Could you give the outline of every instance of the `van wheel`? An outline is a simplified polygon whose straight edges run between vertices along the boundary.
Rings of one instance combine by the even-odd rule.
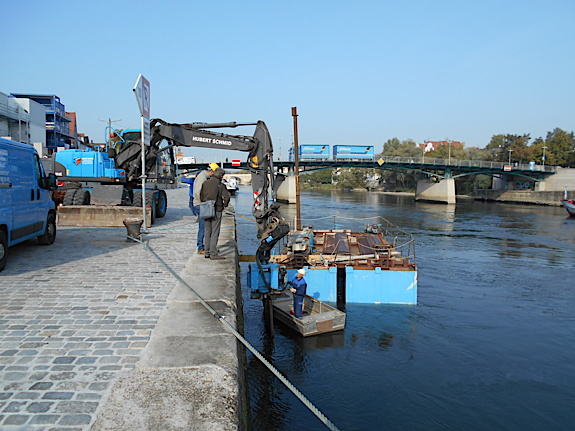
[[[6,234],[3,230],[0,230],[0,271],[1,271],[5,268],[8,256],[8,244]]]
[[[38,237],[38,242],[42,245],[51,245],[55,241],[56,233],[56,219],[54,213],[50,213],[47,217],[46,228],[44,234]]]

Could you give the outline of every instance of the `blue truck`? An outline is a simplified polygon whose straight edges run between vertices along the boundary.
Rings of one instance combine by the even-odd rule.
[[[8,257],[8,247],[36,237],[41,245],[50,245],[56,240],[56,209],[50,193],[56,188],[56,178],[54,174],[46,175],[39,157],[33,146],[10,140],[0,138],[0,271],[5,268]]]
[[[299,160],[328,160],[330,156],[330,145],[298,145]],[[289,161],[294,161],[294,150],[292,146],[289,153]]]
[[[344,145],[335,145],[333,148],[333,160],[373,160],[375,155],[373,146]]]

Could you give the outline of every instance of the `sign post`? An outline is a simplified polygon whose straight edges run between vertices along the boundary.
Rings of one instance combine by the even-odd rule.
[[[142,182],[142,199],[143,221],[143,231],[147,232],[146,211],[146,165],[145,161],[146,157],[146,148],[148,148],[150,144],[150,82],[141,74],[140,74],[133,89],[141,115],[141,164],[142,172],[141,176]]]

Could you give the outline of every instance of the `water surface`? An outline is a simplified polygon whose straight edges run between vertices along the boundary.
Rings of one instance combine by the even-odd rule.
[[[575,220],[561,207],[522,206],[465,201],[454,206],[414,202],[412,196],[315,191],[302,193],[302,219],[316,228],[349,228],[359,230],[374,217],[382,216],[415,236],[419,277],[417,306],[346,304],[347,322],[345,331],[304,339],[277,323],[275,339],[269,340],[264,333],[261,302],[249,299],[243,268],[246,338],[262,352],[341,430],[566,430],[575,427]],[[324,429],[323,424],[248,352],[253,430],[299,431]],[[248,255],[257,247],[254,224],[238,218],[239,249]],[[250,215],[251,194],[248,188],[242,188],[233,202],[239,214]],[[293,218],[296,206],[285,206],[284,215]]]

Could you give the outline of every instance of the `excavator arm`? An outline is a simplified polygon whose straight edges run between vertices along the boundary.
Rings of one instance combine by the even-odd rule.
[[[266,262],[269,258],[269,254],[275,243],[289,232],[289,227],[279,212],[279,205],[276,201],[278,187],[284,179],[283,175],[274,173],[272,140],[267,127],[263,121],[252,123],[206,123],[172,124],[159,119],[153,119],[150,126],[151,148],[158,152],[166,151],[166,147],[160,148],[162,141],[168,141],[168,147],[178,146],[197,147],[242,151],[248,153],[247,163],[252,177],[252,185],[254,201],[252,209],[258,228],[258,238],[261,242],[258,252],[258,261]],[[256,126],[253,136],[232,135],[224,133],[215,132],[209,129],[234,128],[241,126]],[[269,206],[269,193],[271,189],[273,203]],[[152,158],[156,156],[152,153]]]

